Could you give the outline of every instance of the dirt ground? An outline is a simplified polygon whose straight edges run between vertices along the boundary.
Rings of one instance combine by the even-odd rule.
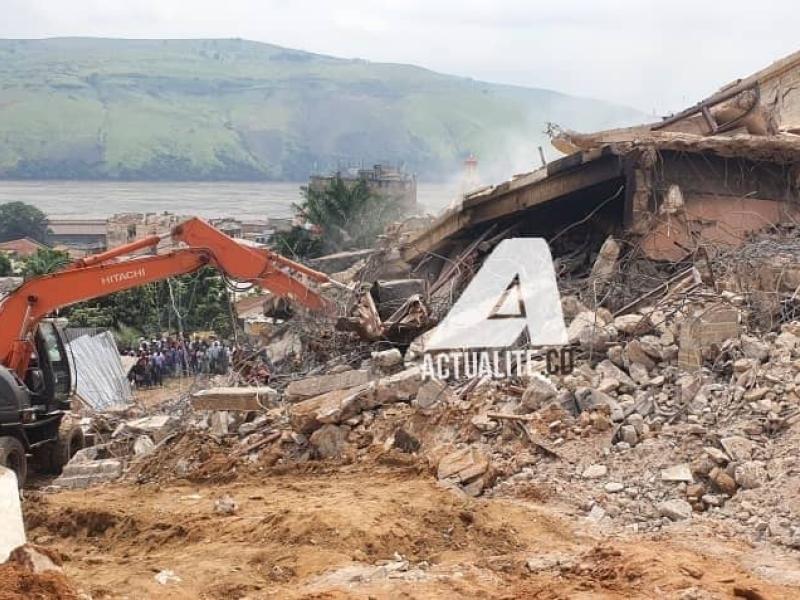
[[[776,563],[748,548],[715,542],[678,531],[655,538],[602,535],[553,506],[526,499],[470,499],[438,486],[428,471],[414,464],[333,465],[316,463],[287,473],[275,470],[241,476],[232,482],[196,485],[115,483],[82,491],[65,491],[53,494],[29,493],[25,507],[29,538],[60,552],[68,578],[94,598],[173,598],[177,599],[288,598],[531,598],[554,599],[607,598],[732,598],[736,590],[744,598],[798,598],[800,587],[792,587],[784,572],[784,586],[762,566]],[[228,494],[239,506],[233,515],[216,514],[214,501]],[[162,585],[154,577],[164,570],[175,575]]]

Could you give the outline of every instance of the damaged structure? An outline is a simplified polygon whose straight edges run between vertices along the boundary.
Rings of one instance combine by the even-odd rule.
[[[678,261],[708,244],[738,245],[749,232],[792,221],[796,217],[800,174],[800,53],[796,53],[745,79],[731,83],[698,104],[660,122],[636,127],[583,134],[551,127],[554,147],[568,154],[538,170],[518,176],[509,181],[468,194],[459,205],[438,218],[435,224],[410,240],[401,253],[406,260],[416,262],[426,253],[463,245],[490,226],[511,227],[518,234],[551,237],[563,227],[586,219],[601,234],[630,235],[650,259]]]

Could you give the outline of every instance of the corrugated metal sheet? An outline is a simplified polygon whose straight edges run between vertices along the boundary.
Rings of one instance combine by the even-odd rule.
[[[83,335],[69,342],[77,373],[76,392],[92,408],[99,411],[127,406],[132,400],[132,391],[120,358],[119,352],[112,334],[106,331],[97,335]]]

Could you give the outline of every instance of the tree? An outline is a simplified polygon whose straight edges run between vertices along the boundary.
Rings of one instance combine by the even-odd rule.
[[[12,276],[13,270],[11,262],[7,254],[3,252],[0,252],[0,277]]]
[[[46,215],[36,207],[19,201],[5,203],[0,205],[0,242],[28,237],[43,243],[47,240],[48,224]]]
[[[399,217],[401,213],[401,207],[393,199],[372,194],[364,180],[349,183],[337,174],[328,186],[321,189],[306,187],[301,188],[304,199],[302,203],[294,207],[300,216],[308,222],[317,226],[321,231],[319,238],[321,247],[309,244],[308,249],[327,253],[350,249],[366,248],[372,245],[387,223]],[[304,240],[296,228],[290,234],[279,237],[278,242],[283,244]]]
[[[44,275],[57,271],[67,265],[70,261],[69,255],[65,252],[48,248],[46,249],[38,249],[36,253],[25,259],[22,270],[22,274],[26,279],[37,276]]]

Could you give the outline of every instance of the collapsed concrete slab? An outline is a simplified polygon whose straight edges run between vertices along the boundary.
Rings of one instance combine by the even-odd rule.
[[[279,396],[276,390],[268,386],[254,387],[218,387],[201,390],[193,394],[191,401],[192,407],[197,410],[257,411],[265,409],[277,402]]]
[[[314,376],[291,382],[285,389],[284,398],[290,402],[295,402],[321,395],[332,391],[346,389],[365,384],[369,381],[370,376],[367,370],[350,370],[345,372]]]

